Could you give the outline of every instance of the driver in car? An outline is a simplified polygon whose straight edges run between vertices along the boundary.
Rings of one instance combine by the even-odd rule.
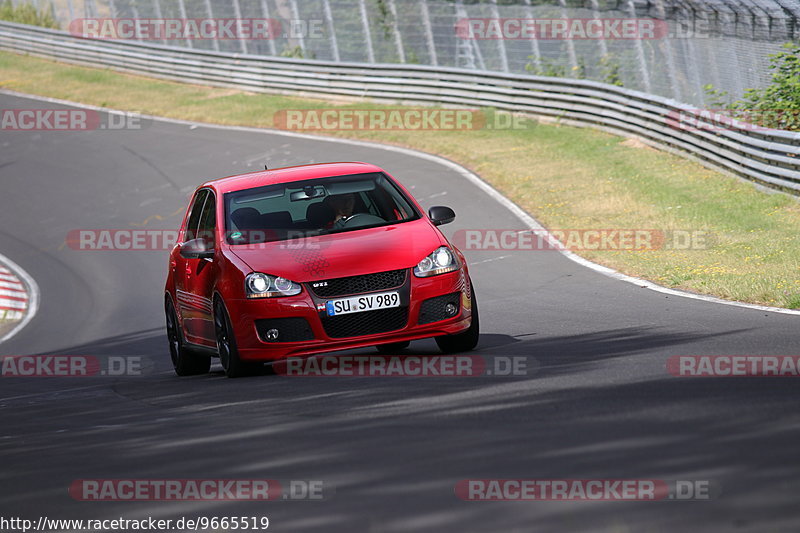
[[[343,229],[348,218],[352,216],[355,205],[355,194],[351,193],[346,194],[334,195],[327,198],[328,203],[333,210],[335,214],[331,227],[334,229]]]

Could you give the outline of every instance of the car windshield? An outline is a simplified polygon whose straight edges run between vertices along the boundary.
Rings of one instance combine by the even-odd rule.
[[[226,239],[228,243],[234,245],[285,240],[401,223],[420,218],[419,214],[410,201],[386,175],[378,172],[321,178],[246,189],[225,194]]]

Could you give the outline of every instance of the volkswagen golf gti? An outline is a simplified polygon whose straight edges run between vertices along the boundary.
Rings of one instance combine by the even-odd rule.
[[[432,206],[426,214],[410,193],[384,170],[367,163],[325,163],[268,170],[209,181],[195,191],[182,224],[177,244],[171,250],[165,293],[165,311],[170,353],[176,373],[182,376],[209,372],[212,356],[218,356],[227,376],[236,377],[252,373],[267,362],[333,351],[374,346],[383,354],[405,349],[413,339],[433,338],[444,353],[471,351],[479,341],[479,322],[476,298],[464,257],[436,227],[455,219],[452,208]]]

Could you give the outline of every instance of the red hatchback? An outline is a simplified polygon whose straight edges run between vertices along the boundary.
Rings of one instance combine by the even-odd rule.
[[[166,322],[172,360],[178,376],[209,372],[211,356],[218,355],[228,377],[247,375],[265,362],[286,358],[375,345],[382,353],[404,349],[411,340],[433,337],[443,352],[469,351],[477,345],[479,334],[478,309],[465,258],[436,227],[451,222],[456,215],[449,207],[433,206],[426,216],[407,190],[380,168],[366,163],[331,163],[282,168],[209,181],[196,190],[182,225],[178,244],[171,250],[165,297]]]

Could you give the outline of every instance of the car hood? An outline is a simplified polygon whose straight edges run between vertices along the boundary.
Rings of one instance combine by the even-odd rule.
[[[447,243],[438,231],[424,219],[393,225],[287,241],[278,241],[253,245],[233,246],[229,249],[247,264],[252,270],[286,278],[299,282],[336,278],[413,267],[423,258],[439,246]]]

